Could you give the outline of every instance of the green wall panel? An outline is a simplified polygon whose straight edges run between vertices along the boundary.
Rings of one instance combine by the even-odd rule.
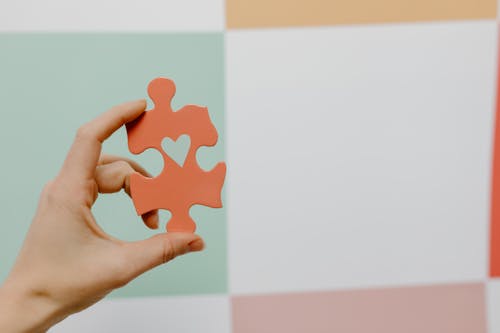
[[[5,278],[14,260],[35,210],[39,193],[43,184],[57,173],[78,127],[112,106],[125,101],[146,97],[147,82],[156,77],[165,76],[176,81],[177,93],[173,103],[174,110],[186,104],[206,105],[221,137],[216,147],[200,149],[198,157],[201,166],[207,170],[224,158],[224,41],[222,33],[178,34],[0,34],[0,144],[2,166],[0,176],[0,199],[2,203],[2,219],[0,223],[0,281]],[[226,238],[225,209],[212,209],[196,205],[191,212],[198,225],[198,233],[206,240],[207,248],[203,253],[190,254],[149,272],[112,294],[116,296],[142,296],[180,294],[223,293],[227,291]],[[128,240],[143,239],[156,233],[145,227],[135,213],[131,200],[122,192],[117,194],[100,196],[94,208],[94,213],[100,225],[113,236]],[[159,152],[149,150],[140,155],[133,155],[128,151],[125,129],[120,129],[104,145],[103,151],[134,158],[155,174],[162,170],[162,162]],[[167,212],[161,212],[163,230],[168,216]]]

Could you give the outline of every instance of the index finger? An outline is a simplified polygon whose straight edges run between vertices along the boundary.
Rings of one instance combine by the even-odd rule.
[[[63,165],[62,173],[67,174],[75,180],[80,180],[93,179],[100,155],[102,143],[113,133],[123,125],[137,118],[145,111],[146,105],[146,101],[143,99],[140,100],[124,103],[114,107],[99,116],[78,129],[76,136]]]

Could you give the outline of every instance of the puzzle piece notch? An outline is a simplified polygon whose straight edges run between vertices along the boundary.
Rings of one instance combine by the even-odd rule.
[[[138,154],[149,148],[154,148],[160,152],[164,161],[164,169],[156,178],[148,178],[136,173],[131,176],[130,182],[131,194],[137,213],[141,215],[155,209],[167,209],[173,214],[167,225],[167,231],[176,231],[195,232],[196,225],[189,214],[189,208],[197,203],[214,208],[222,208],[221,193],[226,171],[226,163],[220,162],[211,171],[205,171],[201,169],[196,160],[196,152],[200,146],[213,146],[217,143],[218,137],[217,131],[211,121],[207,108],[193,105],[188,105],[175,112],[171,109],[171,102],[175,94],[175,83],[167,78],[156,78],[148,85],[148,93],[154,103],[154,108],[146,112],[133,122],[127,124],[127,130],[129,149],[133,154]],[[162,141],[166,136],[175,142],[183,134],[190,136],[190,146],[183,166],[178,165],[162,148]]]

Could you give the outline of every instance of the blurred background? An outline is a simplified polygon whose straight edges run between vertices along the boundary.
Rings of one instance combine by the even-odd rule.
[[[192,103],[207,106],[220,138],[217,146],[200,148],[197,157],[204,170],[225,159],[229,167],[223,194],[224,209],[195,206],[190,211],[208,248],[202,253],[192,254],[147,273],[93,307],[68,318],[49,332],[212,332],[216,333],[285,332],[440,332],[500,333],[500,134],[496,133],[498,53],[497,0],[185,0],[105,1],[21,0],[0,2],[0,135],[1,167],[0,282],[7,276],[31,221],[42,186],[57,173],[78,126],[120,102],[145,97],[148,82],[159,76],[172,78],[177,86],[173,109]],[[142,224],[126,194],[100,196],[94,210],[98,222],[111,235],[130,241],[154,234]],[[125,131],[121,129],[105,143],[103,151],[136,159],[155,175],[163,168],[160,154],[152,149],[135,156],[128,151]],[[163,228],[170,214],[161,212]]]

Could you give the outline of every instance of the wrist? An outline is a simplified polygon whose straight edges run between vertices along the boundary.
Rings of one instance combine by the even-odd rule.
[[[0,286],[0,332],[10,332],[14,333],[29,332],[45,332],[56,323],[62,320],[65,316],[61,314],[57,307],[47,296],[42,293],[33,291],[28,288],[23,288],[17,285],[6,282]]]

